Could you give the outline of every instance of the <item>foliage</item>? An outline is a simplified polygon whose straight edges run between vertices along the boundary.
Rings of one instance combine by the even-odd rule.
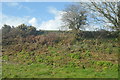
[[[114,29],[114,31],[109,31],[101,29],[97,31],[82,31],[82,30],[85,26],[87,22],[88,15],[90,15],[82,5],[75,5],[77,4],[67,6],[63,14],[62,19],[65,25],[62,25],[73,30],[69,31],[48,31],[38,30],[33,26],[29,26],[25,24],[22,24],[15,27],[13,26],[7,25],[3,25],[2,30],[2,62],[3,66],[2,73],[3,73],[2,77],[5,78],[117,78],[118,76],[118,67],[119,69],[118,63],[119,43],[118,45],[120,35],[120,31],[119,25],[120,27],[119,12],[119,5],[116,12],[115,9],[114,11],[116,3],[112,2],[106,3],[108,2],[101,2],[99,3],[93,2],[90,3],[94,6],[90,6],[89,8],[93,8],[94,12],[95,10],[102,15],[101,18],[99,16],[99,19],[104,19],[110,22],[114,26],[108,26]]]
[[[116,35],[116,33],[107,31],[95,31],[97,32],[83,31],[81,32],[83,35],[81,40],[79,41],[74,40],[72,36],[74,35],[70,32],[69,31],[59,32],[51,32],[47,31],[42,34],[35,34],[37,35],[30,34],[25,36],[21,36],[17,34],[17,31],[15,35],[14,31],[10,35],[8,34],[3,36],[3,44],[2,48],[3,58],[3,67],[4,65],[3,73],[3,77],[16,77],[14,78],[20,77],[18,78],[27,77],[53,77],[57,78],[58,77],[62,78],[63,77],[70,78],[70,77],[74,78],[78,78],[80,77],[84,78],[86,77],[90,78],[97,77],[112,77],[117,77],[117,68],[118,60],[117,58],[119,51],[118,52],[119,46],[118,41],[119,41]],[[23,30],[23,33],[26,29],[28,29],[22,26],[20,26],[20,30]],[[17,27],[15,29],[11,28],[12,30],[18,30]],[[22,72],[26,74],[21,74]],[[115,73],[110,73],[110,72],[114,72]],[[106,34],[110,34],[109,36]],[[97,37],[100,36],[99,38]],[[88,74],[91,73],[93,74]]]
[[[4,27],[2,27],[2,34],[4,35],[10,32],[11,28],[11,26],[4,24]]]

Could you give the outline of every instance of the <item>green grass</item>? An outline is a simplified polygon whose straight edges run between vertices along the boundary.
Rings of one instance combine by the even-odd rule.
[[[67,46],[68,45],[61,45],[57,44],[53,46],[44,46],[35,50],[33,51],[27,51],[26,49],[22,49],[22,51],[17,51],[12,54],[7,53],[12,51],[10,51],[10,49],[6,49],[4,53],[3,54],[2,58],[4,62],[3,61],[2,70],[3,74],[2,75],[3,78],[117,78],[118,76],[118,51],[119,47],[117,43],[112,40],[104,40],[106,41],[98,40],[98,41],[90,39],[91,40],[84,40],[80,42],[76,42],[75,44]],[[40,46],[43,46],[39,44],[37,44]],[[31,46],[32,48],[32,45],[28,45]]]
[[[71,67],[72,66],[68,67],[59,67],[55,68],[51,66],[43,64],[39,64],[23,65],[15,64],[3,63],[3,67],[2,71],[3,71],[2,77],[5,78],[117,78],[118,76],[118,71],[116,70],[116,66],[111,67],[113,68],[108,68],[104,67],[104,68],[100,70],[99,68],[97,71],[97,68],[86,68],[86,69]]]

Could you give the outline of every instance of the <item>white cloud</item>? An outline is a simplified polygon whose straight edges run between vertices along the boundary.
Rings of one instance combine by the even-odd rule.
[[[41,26],[40,24],[40,29],[47,30],[59,30],[61,25],[61,23],[60,16],[56,16],[58,17],[55,17],[55,19],[44,22],[42,22]]]
[[[21,24],[24,24],[22,23],[29,25],[27,24],[31,24],[29,23],[30,21],[32,26],[34,24],[38,21],[35,20],[37,19],[33,17],[32,19],[30,16],[18,17],[14,16],[10,16],[3,14],[1,15],[0,16],[2,20],[2,23],[0,25],[1,27],[5,24],[13,26],[15,26],[15,27]]]
[[[34,17],[27,22],[33,26],[38,26],[37,21],[38,20]]]
[[[60,29],[64,30],[65,28],[64,29],[60,27],[64,24],[63,23],[61,19],[64,12],[62,11],[60,11],[55,8],[50,7],[49,10],[49,12],[55,15],[54,19],[49,20],[47,21],[43,21],[40,25],[39,29],[46,30],[62,30]]]
[[[22,24],[23,23],[27,23],[29,17],[22,17],[24,18],[19,17],[9,16],[3,15],[2,18],[2,23],[5,24],[16,26]]]
[[[26,16],[22,17],[10,16],[3,14],[2,18],[2,22],[1,26],[4,26],[2,25],[7,24],[13,26],[17,26],[23,23],[26,24],[34,26],[38,29],[47,30],[61,30],[61,28],[63,31],[63,28],[62,28],[61,27],[63,23],[61,19],[62,18],[62,14],[65,12],[57,10],[56,8],[51,7],[49,8],[48,9],[49,13],[54,14],[55,17],[53,17],[55,18],[47,21],[42,21],[41,24],[39,19],[38,21],[38,19],[34,17]],[[12,5],[16,6],[14,5],[19,6],[17,7],[21,9],[23,6],[24,8],[26,7],[21,5],[21,4],[14,3],[10,4]]]

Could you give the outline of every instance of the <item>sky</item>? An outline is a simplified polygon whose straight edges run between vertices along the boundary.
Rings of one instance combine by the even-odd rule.
[[[41,29],[42,30],[68,30],[68,28],[66,28],[60,27],[64,24],[63,23],[61,19],[64,12],[63,10],[64,10],[67,5],[73,4],[73,2],[0,2],[0,19],[1,17],[0,22],[0,27],[1,27],[5,24],[13,26],[15,26],[15,27],[19,25],[25,23],[23,24],[31,25],[35,27],[36,27],[37,30]],[[101,28],[99,24],[92,25],[87,27],[86,26],[86,30],[95,30],[97,28]],[[90,17],[89,20],[91,19]]]
[[[1,14],[2,20],[2,25],[5,24],[11,25],[13,26],[17,26],[23,23],[29,25],[35,26],[37,29],[50,30],[56,30],[60,29],[60,27],[62,24],[61,18],[63,13],[63,11],[66,5],[73,4],[70,2],[2,2],[2,16]]]

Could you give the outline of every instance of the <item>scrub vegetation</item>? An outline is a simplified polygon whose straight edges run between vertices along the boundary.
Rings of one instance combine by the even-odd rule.
[[[2,29],[2,78],[118,78],[118,58],[120,50],[119,42],[120,40],[120,15],[119,17],[120,10],[119,5],[116,10],[115,7],[116,3],[114,2],[101,2],[99,3],[95,2],[91,2],[91,4],[87,4],[83,4],[84,6],[76,5],[71,5],[66,7],[65,12],[62,19],[65,25],[62,27],[66,27],[70,29],[69,31],[60,31],[62,30],[57,31],[35,30],[37,29],[33,26],[28,26],[24,24],[19,25],[14,27],[15,26],[7,25],[8,24],[3,25]],[[85,28],[93,28],[86,25],[89,24],[88,19],[88,15],[89,15],[94,16],[89,13],[87,12],[91,10],[96,13],[94,13],[95,17],[89,20],[96,19],[100,22],[99,21],[104,24],[99,26],[103,26],[107,23],[108,21],[110,25],[105,26],[109,28],[111,30],[106,30],[106,28],[93,31],[86,31],[82,29]],[[101,17],[100,17],[96,15],[101,15]],[[92,21],[95,22],[98,24],[97,21]],[[93,7],[89,6],[93,5]],[[88,6],[84,7],[86,5]]]
[[[2,73],[3,71],[2,77],[5,78],[33,78],[117,78],[118,76],[118,60],[119,46],[118,41],[119,37],[116,31],[111,32],[103,30],[97,31],[81,31],[80,35],[82,35],[82,37],[78,40],[75,39],[73,34],[71,31],[38,31],[32,26],[28,26],[24,24],[22,24],[17,27],[13,27],[13,28],[8,25],[4,25],[3,30],[3,42],[2,51],[3,54],[2,59],[3,66]]]

